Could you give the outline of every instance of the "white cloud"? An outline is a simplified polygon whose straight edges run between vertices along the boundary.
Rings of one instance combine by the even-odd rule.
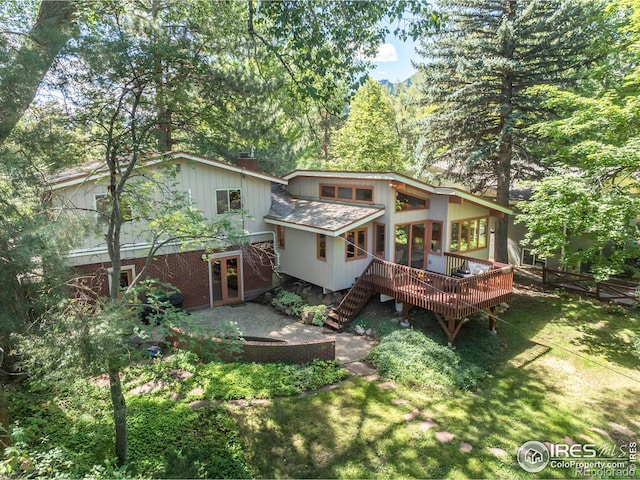
[[[398,57],[396,49],[394,45],[389,43],[384,44],[379,46],[375,57],[366,57],[365,60],[369,60],[375,62],[394,62],[398,61]]]

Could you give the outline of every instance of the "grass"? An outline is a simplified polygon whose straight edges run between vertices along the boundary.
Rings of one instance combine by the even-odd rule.
[[[624,427],[640,435],[640,362],[636,345],[640,336],[640,320],[635,312],[623,312],[594,301],[555,292],[518,289],[509,311],[501,316],[498,337],[487,340],[486,323],[473,318],[460,332],[455,353],[461,367],[480,366],[484,371],[471,391],[460,390],[454,383],[403,386],[400,374],[397,385],[382,378],[372,381],[354,376],[331,389],[299,397],[298,393],[340,380],[345,375],[331,364],[318,363],[304,368],[282,365],[198,363],[193,355],[181,354],[163,361],[130,368],[122,381],[128,391],[153,380],[163,382],[164,388],[140,395],[127,394],[131,460],[124,475],[150,477],[371,478],[574,478],[574,471],[548,468],[537,474],[524,473],[514,458],[518,446],[529,440],[589,443],[608,447],[629,441]],[[48,385],[34,381],[8,394],[10,417],[19,419],[23,441],[12,468],[17,468],[28,458],[43,469],[40,474],[65,473],[72,477],[112,477],[120,473],[105,465],[113,459],[112,427],[107,387],[79,379],[74,385]],[[377,305],[356,321],[384,337],[398,330],[392,308]],[[411,319],[430,340],[429,359],[437,361],[445,338],[435,320],[427,312],[415,310]],[[252,402],[248,408],[225,400],[271,398],[282,395],[294,396],[269,402]],[[216,400],[215,406],[194,410],[187,406],[192,400]],[[178,381],[175,371],[192,373]]]
[[[633,353],[633,341],[640,337],[640,323],[633,311],[623,315],[609,314],[606,305],[578,297],[522,289],[518,292],[499,326],[502,349],[496,359],[497,365],[475,391],[406,388],[400,385],[388,389],[384,383],[352,378],[338,388],[308,397],[287,400],[245,409],[230,409],[238,422],[247,460],[259,478],[382,478],[399,477],[422,478],[574,478],[576,471],[548,468],[537,474],[528,474],[517,465],[515,456],[518,446],[529,440],[556,442],[594,443],[601,447],[637,439],[640,435],[640,361]],[[443,337],[426,313],[416,312],[413,323],[424,324],[428,335],[443,341]],[[464,327],[458,341],[458,352],[473,344],[477,319]],[[626,437],[617,424],[635,431],[635,439]],[[363,321],[372,327],[385,320],[368,317]],[[471,452],[460,451],[462,442],[472,445]],[[452,440],[441,442],[444,432],[452,435]]]

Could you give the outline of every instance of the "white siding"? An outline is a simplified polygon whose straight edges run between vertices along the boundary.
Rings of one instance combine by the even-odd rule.
[[[268,213],[271,205],[271,183],[239,172],[233,172],[192,161],[178,159],[175,163],[181,165],[176,177],[177,189],[184,192],[189,192],[194,205],[201,210],[207,219],[212,220],[216,219],[215,204],[215,193],[217,189],[240,189],[243,209],[249,213],[242,218],[243,227],[250,232],[272,230],[262,219]],[[65,207],[76,214],[86,216],[95,216],[94,194],[107,194],[106,179],[84,183],[55,191],[54,204]],[[72,264],[78,265],[108,260],[103,234],[99,232],[86,238],[76,249],[88,252],[83,255],[76,255],[71,257]],[[142,245],[147,241],[143,232],[145,226],[134,222],[127,222],[123,227],[122,241],[125,247],[123,258],[134,258],[143,256],[147,253]],[[136,244],[140,248],[133,248]]]

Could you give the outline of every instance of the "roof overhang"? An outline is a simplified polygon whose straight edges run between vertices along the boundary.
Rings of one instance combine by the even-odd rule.
[[[137,168],[144,168],[152,166],[168,161],[184,160],[198,163],[245,175],[270,182],[286,185],[288,180],[241,167],[225,162],[204,157],[186,152],[176,151],[157,155],[141,161]],[[70,174],[63,177],[59,180],[54,179],[49,182],[52,189],[56,190],[83,183],[87,181],[93,181],[108,177],[110,173],[101,168],[102,164],[92,169],[89,168],[85,171],[79,171],[75,174]]]
[[[282,178],[288,181],[298,177],[354,179],[355,180],[375,180],[388,181],[391,187],[394,188],[410,186],[428,193],[438,195],[444,195],[460,200],[454,203],[461,203],[464,201],[490,209],[490,215],[501,217],[507,214],[513,214],[513,210],[488,199],[470,193],[463,190],[451,187],[437,187],[411,177],[395,172],[369,172],[349,171],[327,170],[295,170],[284,175]]]
[[[269,224],[278,225],[298,230],[319,234],[324,234],[331,237],[338,237],[350,231],[368,223],[384,215],[385,211],[383,208],[370,214],[341,226],[337,229],[333,230],[312,225],[293,222],[268,217],[264,217],[264,221]]]

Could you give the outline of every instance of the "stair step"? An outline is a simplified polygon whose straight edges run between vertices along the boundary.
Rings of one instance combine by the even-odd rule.
[[[329,319],[330,318],[325,318],[323,321],[324,324],[338,331],[342,329],[342,325],[341,324]]]

